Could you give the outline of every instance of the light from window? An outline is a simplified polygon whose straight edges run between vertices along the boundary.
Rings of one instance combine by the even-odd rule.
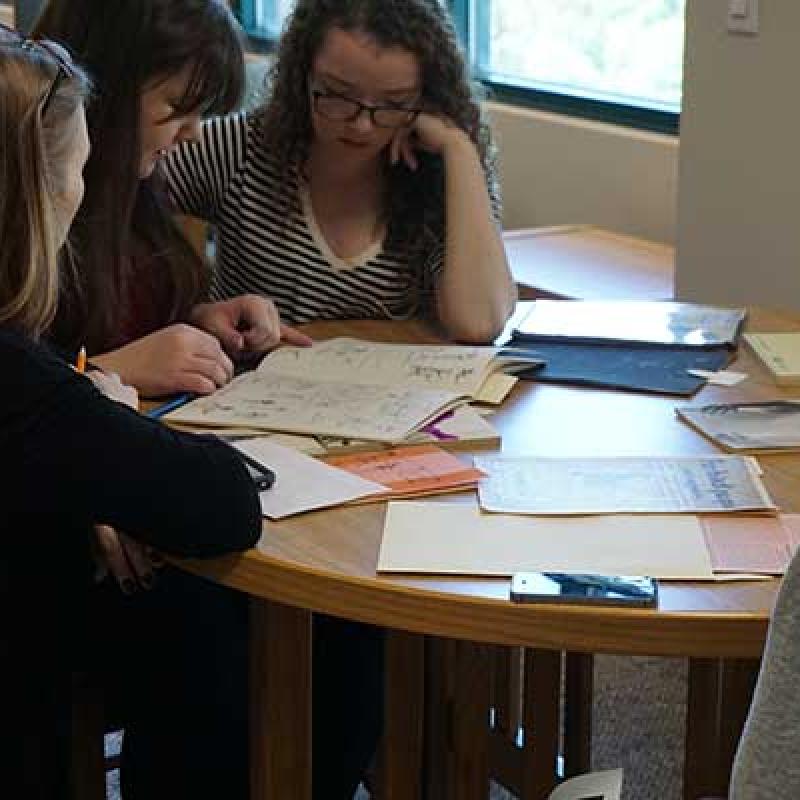
[[[674,112],[680,111],[684,28],[684,0],[473,0],[471,20],[475,50],[473,58],[480,76],[496,82]]]
[[[267,34],[271,39],[278,36],[284,21],[294,4],[295,0],[249,0],[244,5],[251,7],[252,11],[252,22],[249,28]]]

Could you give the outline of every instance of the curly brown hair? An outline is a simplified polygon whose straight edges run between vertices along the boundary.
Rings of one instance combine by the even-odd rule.
[[[273,66],[267,77],[267,100],[253,115],[267,152],[281,166],[284,191],[301,172],[309,154],[313,132],[307,82],[315,58],[331,28],[364,33],[382,47],[403,48],[418,59],[422,86],[419,105],[429,112],[442,115],[466,132],[475,146],[486,170],[495,157],[489,127],[482,122],[478,91],[473,84],[449,14],[438,0],[299,0],[286,22]],[[440,157],[422,152],[418,154],[419,167],[414,173],[399,162],[395,167],[385,162],[385,192],[382,215],[388,229],[387,246],[405,255],[414,274],[416,290],[429,297],[432,287],[424,285],[424,256],[442,240],[445,222],[445,169]]]

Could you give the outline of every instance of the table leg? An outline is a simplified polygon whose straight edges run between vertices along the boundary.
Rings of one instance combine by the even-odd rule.
[[[312,616],[310,612],[252,597],[250,606],[251,650],[250,656],[251,732],[251,800],[311,800],[311,767],[311,624]]]
[[[455,800],[485,800],[489,792],[489,717],[492,646],[458,641],[455,645],[450,666],[453,676],[452,737],[453,761],[449,784],[445,797]]]
[[[422,789],[421,781],[422,765],[424,692],[424,658],[425,638],[421,635],[389,630],[386,635],[385,718],[380,763],[381,800],[420,800]]]
[[[524,750],[521,798],[533,800],[546,797],[557,783],[556,763],[559,748],[560,696],[562,654],[557,651],[526,649],[525,654],[525,693],[523,701],[523,722],[526,740]]]
[[[565,657],[564,739],[564,777],[568,778],[589,771],[591,767],[591,743],[594,659],[592,654],[566,652]]]
[[[453,771],[451,746],[453,677],[449,667],[453,660],[451,651],[455,648],[455,641],[430,636],[425,642],[424,729],[424,797],[428,800],[441,800],[447,796],[447,788]]]
[[[752,697],[759,664],[757,660],[690,659],[687,710],[687,723],[684,777],[684,799],[691,800],[707,796],[726,796],[733,759]]]

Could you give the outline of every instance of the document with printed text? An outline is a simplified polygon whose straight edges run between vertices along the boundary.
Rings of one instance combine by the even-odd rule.
[[[739,456],[572,458],[548,458],[483,455],[475,457],[475,464],[489,474],[479,485],[480,506],[486,511],[526,514],[690,513],[703,512],[727,512],[751,510],[773,510],[775,506],[757,474],[753,460]]]

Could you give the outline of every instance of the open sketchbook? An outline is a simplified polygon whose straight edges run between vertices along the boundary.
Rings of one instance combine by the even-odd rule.
[[[514,379],[504,371],[532,365],[529,359],[502,354],[497,348],[444,345],[405,345],[383,344],[345,338],[324,341],[307,348],[285,347],[267,356],[255,372],[244,374],[208,397],[198,399],[165,416],[169,422],[212,427],[235,427],[385,442],[399,442],[464,403],[490,395],[496,401],[502,400]]]

